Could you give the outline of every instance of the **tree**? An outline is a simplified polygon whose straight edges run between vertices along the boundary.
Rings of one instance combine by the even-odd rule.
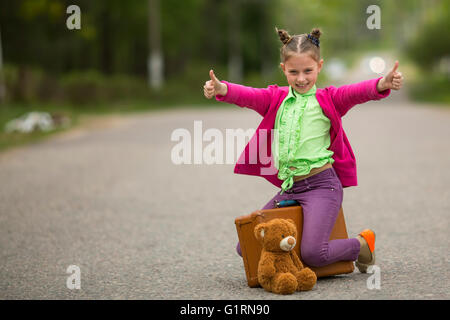
[[[424,70],[431,71],[433,67],[436,67],[443,59],[448,61],[450,54],[450,35],[448,31],[450,27],[450,4],[447,0],[440,2],[433,2],[438,4],[433,7],[424,7],[423,10],[427,10],[419,29],[417,27],[417,32],[410,40],[406,47],[406,51],[411,58]]]
[[[256,4],[260,11],[259,31],[260,43],[260,50],[261,75],[265,80],[269,80],[273,75],[275,70],[274,66],[274,62],[278,60],[273,58],[271,47],[276,44],[278,45],[278,42],[272,41],[277,37],[275,30],[273,20],[274,2],[268,0],[264,0]]]
[[[149,84],[151,88],[158,90],[163,86],[163,54],[161,49],[161,45],[160,16],[160,11],[159,0],[148,0],[148,37],[150,51],[147,64],[149,80]]]
[[[243,74],[243,63],[240,39],[241,41],[240,32],[240,15],[239,0],[229,0],[229,10],[228,14],[229,20],[228,19],[229,27],[229,54],[228,69],[229,77],[230,81],[239,83],[242,82]]]
[[[6,95],[5,88],[5,87],[3,79],[3,59],[2,48],[1,29],[0,30],[0,103],[3,103],[5,99],[5,93]]]

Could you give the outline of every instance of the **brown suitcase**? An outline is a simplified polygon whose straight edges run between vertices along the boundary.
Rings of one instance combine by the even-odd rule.
[[[254,235],[254,229],[257,224],[268,221],[275,218],[291,219],[295,221],[298,233],[297,239],[297,243],[294,249],[301,260],[301,254],[300,250],[303,226],[303,216],[301,206],[291,206],[272,209],[258,210],[250,214],[236,218],[235,221],[243,259],[247,280],[249,287],[258,287],[257,271],[260,255],[262,249],[260,244],[256,239]],[[354,266],[352,261],[341,261],[322,267],[311,267],[305,264],[304,265],[310,267],[316,274],[318,278],[328,276],[349,273],[353,273]],[[331,233],[330,240],[337,239],[344,239],[348,238],[342,207],[341,207],[334,227]]]

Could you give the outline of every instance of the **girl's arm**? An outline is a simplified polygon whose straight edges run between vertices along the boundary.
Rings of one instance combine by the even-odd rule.
[[[357,104],[361,104],[373,100],[379,100],[386,97],[390,94],[390,89],[387,89],[381,92],[377,91],[378,83],[382,78],[381,76],[380,78],[368,80],[353,84],[347,85],[342,86],[338,88],[331,86],[327,88],[333,102],[335,106],[341,117],[343,117],[351,108]]]
[[[260,115],[265,116],[270,105],[273,94],[273,90],[278,86],[270,86],[266,89],[257,89],[227,82],[228,81],[219,81],[215,75],[213,70],[210,70],[210,80],[206,81],[204,87],[204,96],[209,99],[215,97],[217,101],[222,101],[243,107],[247,107],[257,111]]]
[[[254,88],[232,83],[225,81],[220,81],[227,85],[227,93],[224,95],[216,94],[216,100],[238,105],[238,106],[242,107],[246,107],[256,111],[262,116],[265,116],[270,106],[274,89],[278,86],[272,85],[267,88]]]
[[[394,67],[390,70],[386,76],[366,81],[351,85],[344,86],[339,88],[330,87],[330,94],[338,112],[340,113],[341,117],[345,115],[349,109],[353,107],[354,105],[366,102],[370,100],[379,100],[388,96],[391,89],[396,90],[401,90],[403,79],[402,73],[397,71],[399,65],[399,61],[395,61]]]

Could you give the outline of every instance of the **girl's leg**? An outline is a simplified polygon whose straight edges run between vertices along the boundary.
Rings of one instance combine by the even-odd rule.
[[[303,212],[303,228],[301,244],[301,255],[304,262],[310,266],[321,267],[339,261],[353,261],[357,259],[360,249],[360,244],[357,238],[347,239],[329,240],[331,232],[333,228],[341,206],[343,198],[343,190],[339,179],[333,169],[328,169],[316,175],[301,181],[299,185],[294,185],[294,199],[298,200],[302,206]]]

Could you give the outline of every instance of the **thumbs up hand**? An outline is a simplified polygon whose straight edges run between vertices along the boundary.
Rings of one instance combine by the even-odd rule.
[[[209,74],[210,76],[210,80],[206,81],[204,87],[204,94],[206,98],[211,99],[211,98],[216,96],[217,95],[221,95],[225,96],[227,93],[227,86],[226,84],[219,81],[215,75],[213,70],[210,70]]]
[[[390,70],[388,74],[378,82],[377,89],[380,92],[388,89],[399,90],[401,89],[403,81],[403,77],[401,73],[397,71],[399,63],[400,62],[396,61],[394,67]]]

